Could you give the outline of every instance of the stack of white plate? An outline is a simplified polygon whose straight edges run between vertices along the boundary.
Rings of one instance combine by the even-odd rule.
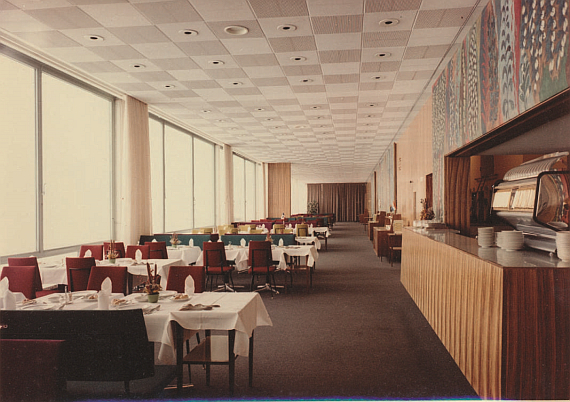
[[[556,237],[557,255],[561,260],[566,261],[570,261],[570,231],[560,231],[556,233]]]
[[[478,228],[478,235],[477,237],[479,246],[485,248],[491,247],[493,246],[495,241],[495,237],[494,228],[492,227],[482,227]]]
[[[503,231],[501,236],[501,248],[508,251],[513,251],[522,249],[524,245],[524,237],[522,231]]]

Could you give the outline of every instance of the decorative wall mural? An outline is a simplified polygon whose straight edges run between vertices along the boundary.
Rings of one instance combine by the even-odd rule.
[[[443,156],[459,148],[552,96],[567,88],[570,75],[570,67],[567,62],[569,36],[569,0],[491,0],[484,9],[480,18],[469,31],[459,50],[434,84],[432,89],[433,115],[433,162],[434,208],[437,218],[443,218]]]

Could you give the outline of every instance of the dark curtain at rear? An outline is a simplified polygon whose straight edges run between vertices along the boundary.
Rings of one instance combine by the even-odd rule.
[[[324,183],[322,184],[308,184],[308,202],[317,201],[319,205],[319,213],[322,214],[332,213],[336,215],[336,220],[340,222],[353,222],[358,221],[358,215],[364,213],[366,198],[366,183]]]

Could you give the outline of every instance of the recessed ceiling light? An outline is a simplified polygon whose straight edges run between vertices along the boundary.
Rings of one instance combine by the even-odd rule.
[[[375,116],[373,115],[366,115],[367,118],[371,118]]]
[[[226,121],[222,119],[219,119],[216,121],[221,123]]]
[[[210,110],[205,109],[201,111],[203,112],[201,113],[209,113],[212,111]]]
[[[231,85],[236,86],[240,86],[244,84],[242,82],[238,82],[236,81],[237,82],[232,82]]]
[[[391,53],[387,52],[380,52],[375,54],[376,57],[384,58],[392,56],[391,55]]]
[[[169,84],[165,84],[163,87],[167,89],[170,89],[175,88],[175,85]]]
[[[83,37],[91,41],[104,41],[104,38],[102,36],[98,35],[86,35]]]
[[[272,118],[267,118],[264,120],[268,121],[272,121],[274,119]]]
[[[143,64],[140,64],[139,63],[131,65],[132,68],[139,69],[143,69],[147,67]]]
[[[210,64],[215,65],[221,65],[226,64],[223,61],[219,60],[212,60],[207,62]]]
[[[191,36],[196,36],[198,35],[198,31],[189,29],[182,29],[184,30],[180,30],[179,33],[184,35]]]
[[[290,57],[290,60],[299,62],[300,61],[305,61],[306,59],[306,57],[300,56],[292,56],[294,57]]]
[[[377,106],[378,105],[374,103],[371,103],[366,106],[373,107]]]
[[[256,108],[255,111],[263,111],[266,109],[262,108]]]
[[[375,80],[381,80],[385,78],[386,77],[382,76],[378,75],[379,76],[372,76],[371,78]]]
[[[320,106],[311,106],[311,109],[320,109]]]
[[[290,24],[286,24],[278,26],[278,30],[285,31],[293,31],[297,29],[298,28],[294,25]]]
[[[397,25],[399,23],[399,19],[389,18],[387,19],[386,19],[379,21],[379,25],[388,27]]]
[[[241,26],[233,25],[232,26],[228,26],[224,28],[224,30],[227,34],[232,35],[243,35],[248,33],[249,29],[245,27]]]
[[[303,79],[299,81],[303,83],[309,83],[314,81],[311,79]]]

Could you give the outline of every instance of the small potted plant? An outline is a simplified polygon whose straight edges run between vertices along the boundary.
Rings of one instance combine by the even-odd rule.
[[[119,254],[115,247],[115,243],[112,239],[110,242],[109,249],[107,253],[107,258],[111,264],[115,264],[116,260],[119,256]]]
[[[161,289],[160,282],[160,277],[157,273],[156,263],[154,269],[154,274],[152,273],[149,262],[147,265],[147,272],[148,278],[144,290],[146,294],[147,292],[148,298],[148,303],[156,303],[159,297],[159,293]]]
[[[175,233],[173,233],[171,238],[170,241],[171,245],[175,248],[177,247],[177,245],[181,244],[181,242],[178,238],[177,234]]]

